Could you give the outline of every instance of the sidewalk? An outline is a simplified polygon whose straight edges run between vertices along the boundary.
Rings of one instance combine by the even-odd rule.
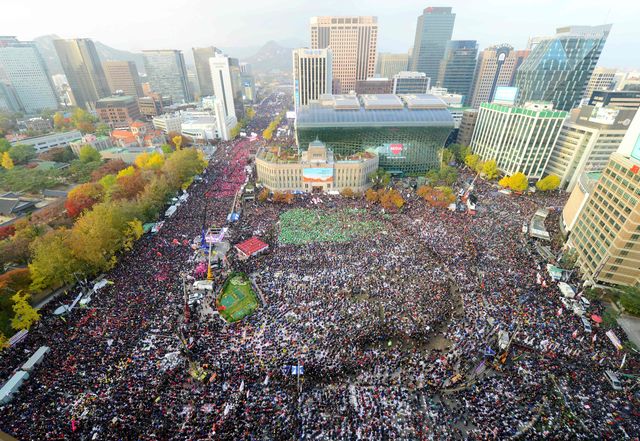
[[[617,320],[617,322],[623,329],[627,335],[628,339],[634,343],[640,349],[640,318],[629,315],[623,313]]]

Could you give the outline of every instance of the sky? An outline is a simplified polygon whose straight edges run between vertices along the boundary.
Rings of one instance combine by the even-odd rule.
[[[64,38],[89,37],[116,48],[138,52],[143,49],[183,49],[211,45],[225,48],[259,46],[270,40],[309,45],[309,17],[316,15],[374,15],[378,17],[379,31],[378,50],[385,52],[406,52],[413,43],[417,18],[426,6],[451,6],[456,16],[453,38],[477,40],[481,49],[497,43],[508,43],[517,48],[525,48],[529,36],[552,35],[557,27],[569,25],[593,25],[612,23],[613,27],[603,51],[599,65],[624,69],[640,69],[640,0],[443,0],[436,2],[408,0],[181,0],[1,0],[0,5],[0,33],[26,40],[45,34],[56,34]]]

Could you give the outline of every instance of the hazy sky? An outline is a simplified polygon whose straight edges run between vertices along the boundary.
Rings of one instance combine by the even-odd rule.
[[[119,49],[133,50],[174,48],[186,50],[193,46],[217,45],[223,47],[258,46],[269,40],[309,43],[308,18],[314,15],[377,15],[379,24],[379,51],[406,52],[413,42],[417,17],[426,6],[452,6],[456,15],[453,39],[477,39],[481,49],[492,44],[507,42],[518,48],[524,48],[529,36],[554,34],[556,27],[567,25],[590,25],[613,23],[613,28],[605,47],[599,64],[604,66],[640,69],[640,0],[449,0],[436,2],[411,0],[105,0],[1,0],[0,5],[0,33],[27,40],[43,34],[57,34],[63,37],[89,37]]]

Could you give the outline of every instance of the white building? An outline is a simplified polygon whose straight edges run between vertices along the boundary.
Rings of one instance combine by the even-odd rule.
[[[163,131],[166,134],[170,132],[181,132],[182,117],[179,112],[174,114],[165,114],[153,117],[152,122],[155,129]]]
[[[234,116],[237,120],[236,110],[235,93],[231,69],[231,59],[228,57],[217,53],[216,56],[209,59],[211,73],[214,91],[214,95],[222,100],[224,109],[226,116]]]
[[[226,115],[223,101],[216,97],[206,97],[202,99],[202,108],[213,112],[216,124],[216,130],[220,139],[224,141],[231,139],[231,130],[238,124],[235,115]]]
[[[332,93],[332,53],[331,49],[312,49],[300,48],[292,50],[293,66],[294,98],[295,109],[302,105],[307,105],[309,101],[318,99],[320,95]]]
[[[35,137],[22,139],[11,143],[11,145],[26,145],[33,146],[35,149],[37,154],[42,153],[56,147],[64,147],[69,146],[71,142],[82,139],[81,131],[75,130],[67,132],[51,133],[46,135]]]
[[[554,111],[552,103],[527,103],[521,107],[500,105],[493,103],[482,103],[480,108],[471,143],[472,150],[485,161],[495,159],[501,172],[511,175],[517,172],[522,172],[530,178],[538,179],[542,178],[548,161],[561,129],[563,122],[567,115],[566,111]]]
[[[80,149],[85,145],[89,145],[98,151],[98,152],[112,148],[113,144],[109,136],[104,136],[98,137],[92,134],[83,135],[80,139],[70,142],[69,145],[74,153],[79,156]]]
[[[401,71],[393,76],[393,82],[392,93],[397,94],[425,94],[430,89],[431,83],[431,79],[423,72]]]
[[[587,85],[583,98],[587,103],[591,97],[592,93],[597,90],[612,90],[616,73],[618,73],[616,69],[600,67],[596,67],[593,72]]]

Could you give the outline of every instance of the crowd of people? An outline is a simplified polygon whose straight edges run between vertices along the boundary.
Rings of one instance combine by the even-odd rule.
[[[191,245],[206,225],[224,226],[236,192],[247,180],[248,139],[220,144],[206,171],[188,189],[190,196],[156,234],[145,234],[106,276],[111,283],[96,293],[87,308],[77,308],[62,318],[50,312],[75,294],[59,297],[41,311],[43,317],[22,343],[2,353],[0,374],[5,380],[42,344],[52,348],[9,404],[0,407],[0,428],[22,440],[120,440],[124,439],[193,440],[375,440],[508,439],[523,434],[530,439],[637,439],[640,428],[637,393],[614,391],[603,378],[604,369],[619,369],[622,357],[595,323],[592,334],[585,333],[577,316],[563,308],[556,284],[550,280],[521,227],[539,207],[562,205],[563,195],[510,196],[499,193],[489,183],[477,181],[478,210],[475,216],[430,207],[411,190],[402,190],[407,203],[401,212],[389,214],[359,198],[297,196],[292,205],[256,201],[245,203],[240,221],[228,225],[227,240],[234,244],[258,233],[270,246],[268,254],[239,261],[230,251],[224,271],[214,274],[216,287],[223,283],[225,271],[243,271],[251,277],[261,295],[258,311],[236,323],[226,323],[210,306],[197,308],[186,319],[184,285],[192,280],[198,268]],[[383,226],[373,234],[341,243],[278,244],[279,214],[294,207],[317,210],[359,209],[354,216]],[[629,352],[624,370],[638,372],[638,358]],[[603,314],[603,306],[594,301],[589,313]],[[507,348],[498,340],[507,335]]]

